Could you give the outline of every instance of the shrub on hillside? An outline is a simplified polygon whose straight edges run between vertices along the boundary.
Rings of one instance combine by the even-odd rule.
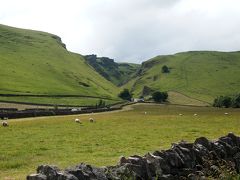
[[[132,96],[128,89],[124,89],[124,90],[120,92],[118,96],[122,99],[126,100],[131,101],[132,97]]]
[[[167,92],[163,92],[157,91],[153,93],[152,96],[153,100],[156,102],[166,102],[166,101],[168,97],[168,93]]]
[[[168,66],[164,65],[163,67],[162,65],[162,73],[169,73],[170,71]]]
[[[96,103],[96,108],[102,108],[106,106],[105,100],[104,102],[101,98],[97,104]]]

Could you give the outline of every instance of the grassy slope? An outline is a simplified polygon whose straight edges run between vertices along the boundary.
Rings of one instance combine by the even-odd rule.
[[[186,95],[190,97],[205,101],[210,102],[217,96],[222,95],[229,95],[240,91],[240,52],[211,52],[203,51],[201,52],[191,52],[179,53],[174,55],[164,56],[159,56],[149,60],[143,63],[142,70],[139,76],[131,80],[125,87],[132,88],[135,95],[140,95],[144,84],[156,90],[169,91],[179,92]],[[167,74],[163,74],[161,71],[162,65],[166,65],[171,68],[171,72]]]
[[[154,105],[135,105],[134,110],[130,111],[114,113],[73,116],[56,117],[36,118],[24,121],[14,120],[9,121],[10,126],[7,128],[0,127],[1,141],[0,152],[0,180],[6,177],[18,179],[24,179],[27,174],[35,172],[36,167],[41,164],[54,164],[63,168],[72,165],[82,162],[98,165],[99,166],[116,164],[121,155],[127,156],[135,154],[144,154],[151,151],[169,148],[173,142],[178,142],[182,139],[193,142],[197,137],[204,136],[210,139],[215,139],[228,133],[233,132],[239,135],[240,131],[239,127],[240,123],[239,117],[240,113],[239,109],[227,109],[228,116],[224,115],[225,109],[219,109],[215,108]],[[97,121],[93,124],[88,122],[89,116],[93,116]],[[74,123],[76,117],[83,121],[82,125]],[[194,113],[198,113],[197,117],[193,116]],[[179,113],[185,114],[179,117]],[[143,115],[146,110],[147,115]]]
[[[97,104],[100,100],[102,98],[97,98],[79,97],[1,97],[0,95],[0,101],[13,102],[29,103],[37,105],[38,104],[58,105],[73,106],[93,106]],[[118,99],[111,100],[107,99],[108,100],[102,99],[105,103],[106,105],[113,104],[117,103],[123,101]]]
[[[127,63],[118,63],[119,71],[121,74],[121,78],[119,84],[120,85],[127,83],[136,73],[137,71],[140,67],[140,65],[139,64]]]
[[[0,93],[19,94],[27,93],[32,94],[75,94],[99,96],[115,96],[117,93],[117,88],[94,71],[84,60],[80,55],[69,52],[63,47],[60,39],[54,35],[42,32],[14,28],[2,25],[0,25],[0,65],[1,69],[0,74]],[[87,84],[89,87],[83,86]]]

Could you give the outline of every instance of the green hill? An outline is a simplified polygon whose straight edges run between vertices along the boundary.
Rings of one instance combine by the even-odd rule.
[[[174,94],[175,98],[180,98],[184,96],[186,101],[186,98],[204,101],[211,103],[216,96],[223,95],[231,95],[240,91],[240,52],[222,52],[200,51],[197,52],[188,52],[173,54],[175,55],[158,56],[143,63],[136,76],[124,86],[131,89],[135,96],[145,95],[146,96],[155,90],[168,91]],[[170,73],[163,73],[161,67],[165,65],[169,67]],[[177,100],[178,104],[181,100]]]
[[[32,94],[37,95],[41,94],[54,95],[73,95],[117,97],[118,88],[101,76],[91,67],[87,64],[82,56],[68,51],[58,36],[43,32],[20,29],[2,25],[0,25],[0,65],[1,69],[0,74],[0,94]]]
[[[129,88],[133,92],[135,97],[143,95],[146,96],[157,90],[168,91],[170,95],[170,103],[203,105],[207,103],[212,103],[213,99],[220,95],[231,95],[240,91],[240,52],[224,52],[202,51],[185,52],[172,55],[158,56],[142,63],[141,68],[138,64],[122,63],[117,63],[108,58],[99,58],[95,55],[83,56],[68,51],[58,36],[44,32],[21,29],[0,25],[0,65],[1,69],[0,74],[0,101],[33,102],[33,103],[79,105],[94,105],[101,98],[105,97],[106,103],[114,103],[118,101],[117,95],[121,89],[116,86],[125,85],[120,88]],[[169,69],[169,73],[163,73],[162,68],[165,64]],[[6,96],[6,94],[23,95],[34,95],[32,96]],[[38,95],[49,95],[46,97],[38,97]],[[56,96],[53,95],[63,95],[63,97]],[[83,97],[81,96],[92,96],[90,97]]]
[[[117,86],[123,85],[124,84],[130,80],[137,71],[140,66],[139,64],[125,63],[118,63],[114,62],[114,60],[107,57],[98,57],[95,55],[86,55],[85,58],[89,65],[90,65],[101,75],[105,78],[110,81]]]

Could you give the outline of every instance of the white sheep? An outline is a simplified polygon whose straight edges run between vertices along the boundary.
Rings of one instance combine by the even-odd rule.
[[[184,115],[180,113],[179,116],[183,116]]]
[[[195,116],[199,115],[195,113],[194,116]]]
[[[89,122],[93,123],[94,121],[94,119],[93,118],[89,118]]]
[[[77,123],[81,123],[80,119],[76,118],[75,121]]]
[[[230,114],[226,112],[227,113],[223,113],[226,115]]]
[[[8,126],[8,122],[7,121],[3,121],[2,124],[3,127],[7,127]]]
[[[148,112],[144,112],[145,116],[147,113]]]

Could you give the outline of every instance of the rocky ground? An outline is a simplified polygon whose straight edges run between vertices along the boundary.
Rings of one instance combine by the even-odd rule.
[[[210,141],[204,137],[197,138],[194,143],[182,142],[175,144],[168,150],[160,151],[156,151],[152,153],[148,153],[142,157],[137,155],[131,156],[127,158],[121,157],[118,165],[114,166],[109,166],[100,168],[85,164],[81,164],[62,170],[55,166],[51,165],[40,165],[37,169],[37,174],[32,174],[27,176],[27,180],[121,180],[125,179],[146,180],[151,180],[155,179],[162,180],[189,179],[193,180],[198,179],[225,179],[229,176],[236,176],[240,170],[240,138],[232,133],[230,133],[226,136],[222,137],[215,141]]]

